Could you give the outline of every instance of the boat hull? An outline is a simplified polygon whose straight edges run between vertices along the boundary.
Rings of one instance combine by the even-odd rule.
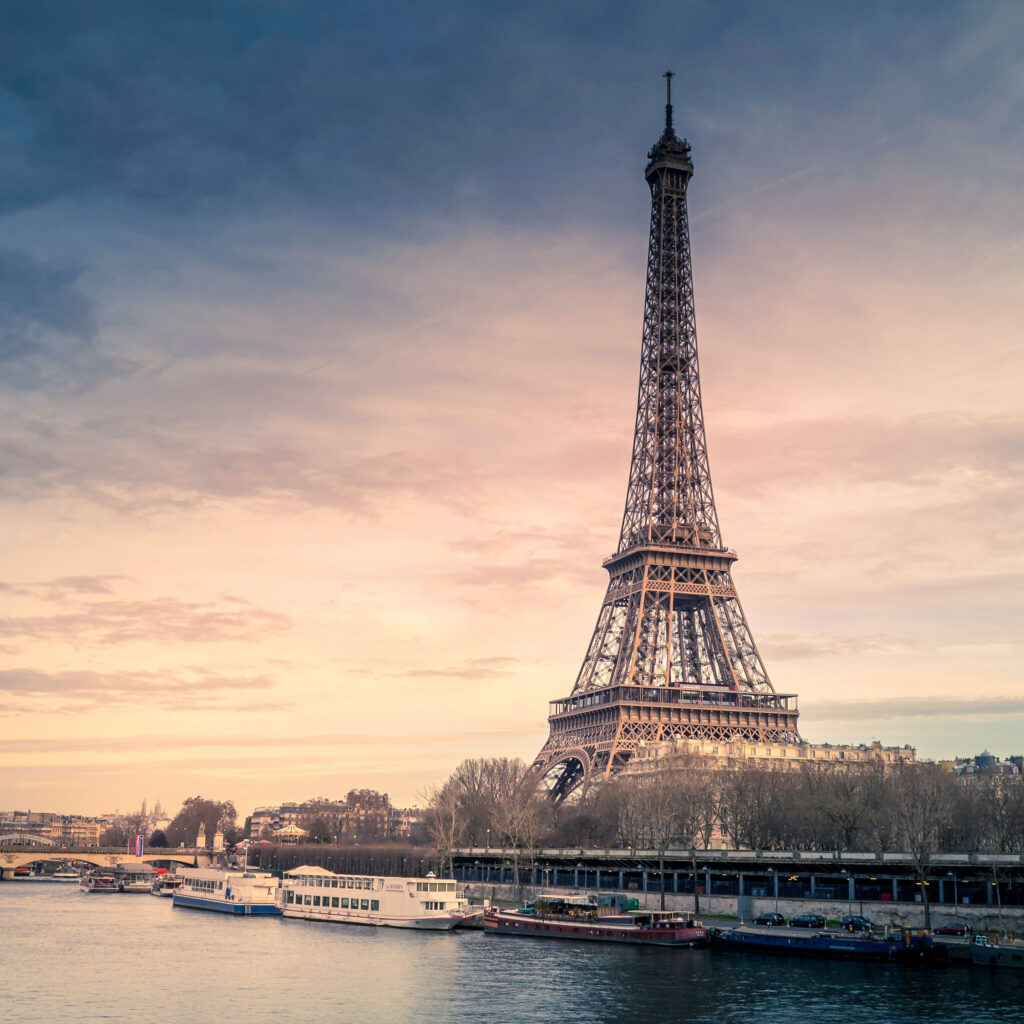
[[[308,908],[286,907],[283,917],[334,924],[401,928],[417,930],[442,931],[453,930],[461,921],[462,917],[436,917],[410,918],[388,917],[380,914],[369,917],[350,917],[309,912]]]
[[[971,964],[1000,968],[1024,969],[1024,943],[1017,943],[997,944],[992,945],[972,943],[970,949]]]
[[[803,930],[773,928],[758,931],[740,927],[735,929],[711,929],[708,940],[714,949],[754,953],[820,958],[884,961],[916,959],[926,954],[930,948],[930,941],[917,941],[905,942],[900,939],[881,939],[853,936],[840,933],[810,932]]]
[[[677,947],[693,947],[705,944],[706,934],[704,927],[648,928],[625,925],[602,924],[600,919],[577,922],[540,916],[497,912],[484,915],[483,927],[486,933],[550,939],[573,939],[577,940]]]
[[[175,891],[172,895],[172,904],[176,907],[210,911],[236,916],[281,916],[281,909],[272,903],[252,903],[241,901],[231,901],[183,894]]]

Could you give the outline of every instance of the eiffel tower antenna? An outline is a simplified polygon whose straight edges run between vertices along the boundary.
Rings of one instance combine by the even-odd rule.
[[[662,75],[666,80],[667,95],[665,113],[665,135],[674,135],[672,116],[671,85],[671,81],[675,74],[671,71],[667,71]]]
[[[667,72],[666,130],[649,153],[645,173],[652,201],[638,396],[632,456],[618,548],[603,564],[611,577],[592,638],[570,696],[551,702],[549,737],[533,765],[548,781],[554,800],[560,800],[586,781],[611,776],[626,765],[640,744],[675,739],[770,743],[799,741],[797,697],[775,692],[751,634],[730,573],[737,554],[723,544],[711,484],[701,400],[686,192],[694,171],[689,143],[676,137],[672,124],[671,72]]]

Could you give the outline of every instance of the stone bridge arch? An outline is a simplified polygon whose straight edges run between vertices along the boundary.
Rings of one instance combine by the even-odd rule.
[[[0,877],[9,878],[15,869],[41,861],[57,861],[74,860],[100,867],[112,867],[117,864],[140,864],[158,861],[172,861],[182,866],[207,866],[213,862],[214,855],[207,849],[183,848],[152,849],[144,852],[141,858],[120,848],[61,848],[54,845],[40,845],[0,846]]]

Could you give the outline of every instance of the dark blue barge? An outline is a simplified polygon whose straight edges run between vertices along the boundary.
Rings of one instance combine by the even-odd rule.
[[[708,938],[713,948],[745,952],[826,958],[888,961],[921,959],[930,955],[932,948],[932,937],[918,930],[906,929],[889,937],[877,937],[830,930],[810,930],[801,928],[740,926],[735,928],[713,928],[708,930]]]

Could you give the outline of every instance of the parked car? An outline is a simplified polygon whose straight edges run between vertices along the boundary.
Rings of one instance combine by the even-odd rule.
[[[773,912],[769,912],[760,915],[754,918],[753,922],[755,925],[768,926],[781,926],[786,924],[785,918],[781,914]]]
[[[805,914],[791,919],[789,923],[791,927],[816,928],[825,928],[825,919],[822,915],[809,914]]]
[[[843,917],[841,921],[841,926],[843,930],[854,932],[859,932],[870,933],[874,927],[872,922],[861,916],[857,915],[849,915]]]
[[[934,929],[934,934],[939,935],[964,936],[968,936],[972,934],[973,930],[969,924],[962,923],[947,924]]]

